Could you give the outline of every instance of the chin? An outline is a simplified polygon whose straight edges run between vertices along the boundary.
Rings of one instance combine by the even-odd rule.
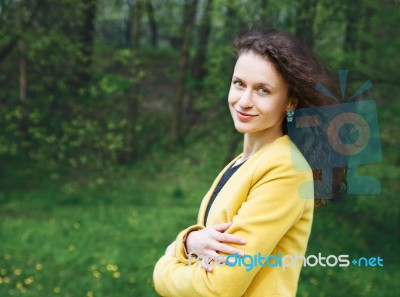
[[[253,130],[248,128],[249,127],[244,127],[240,125],[235,125],[235,130],[236,128],[237,132],[244,134],[246,133],[250,133],[254,132]]]
[[[247,133],[247,132],[236,128],[236,131],[239,133],[243,134]]]

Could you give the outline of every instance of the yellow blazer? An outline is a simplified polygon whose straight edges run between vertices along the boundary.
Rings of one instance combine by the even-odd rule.
[[[289,267],[276,266],[285,255],[304,255],[311,230],[314,205],[312,179],[312,172],[303,156],[287,136],[282,136],[270,144],[266,145],[245,162],[233,175],[221,190],[211,207],[207,221],[208,226],[229,222],[234,222],[226,232],[246,239],[247,243],[237,247],[245,251],[247,259],[236,258],[236,266],[218,265],[213,261],[213,272],[207,272],[193,260],[188,266],[188,259],[183,247],[183,241],[188,232],[196,228],[204,228],[203,224],[205,212],[208,202],[221,176],[240,156],[236,157],[218,176],[202,201],[198,216],[198,224],[181,231],[176,239],[175,256],[161,256],[154,269],[153,278],[156,291],[162,296],[183,297],[222,297],[249,296],[254,297],[281,296],[290,297],[295,296],[302,263],[302,259],[296,259],[296,263]],[[251,259],[254,255],[273,256],[267,260],[270,265],[264,262],[255,264],[258,260]],[[283,260],[288,266],[294,258],[288,258]],[[249,269],[252,261],[254,265]],[[297,168],[304,169],[300,172]]]

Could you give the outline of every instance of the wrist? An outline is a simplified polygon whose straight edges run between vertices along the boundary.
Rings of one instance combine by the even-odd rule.
[[[183,248],[186,255],[187,256],[191,253],[191,249],[190,248],[188,245],[188,240],[190,235],[193,235],[193,231],[194,232],[204,229],[203,228],[198,226],[194,226],[194,227],[188,230],[183,239]]]

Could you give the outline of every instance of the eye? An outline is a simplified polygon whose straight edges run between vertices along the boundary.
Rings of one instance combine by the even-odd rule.
[[[244,86],[244,85],[241,81],[235,80],[234,79],[233,84],[234,86],[238,88],[243,88]]]
[[[264,87],[260,87],[258,90],[258,92],[260,92],[262,94],[269,94],[270,93],[268,89]]]

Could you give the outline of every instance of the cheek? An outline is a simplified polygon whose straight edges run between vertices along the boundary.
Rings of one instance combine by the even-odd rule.
[[[261,98],[264,100],[259,100],[257,106],[261,109],[279,114],[284,113],[285,109],[287,104],[285,98],[279,97],[273,97],[275,98],[270,98],[266,100],[266,98]]]
[[[231,87],[228,94],[228,102],[229,104],[233,104],[238,101],[238,97],[234,89]]]
[[[257,109],[258,109],[261,111],[268,113],[274,112],[274,108],[275,106],[273,101],[268,98],[260,98],[260,100],[257,100],[256,105]]]

